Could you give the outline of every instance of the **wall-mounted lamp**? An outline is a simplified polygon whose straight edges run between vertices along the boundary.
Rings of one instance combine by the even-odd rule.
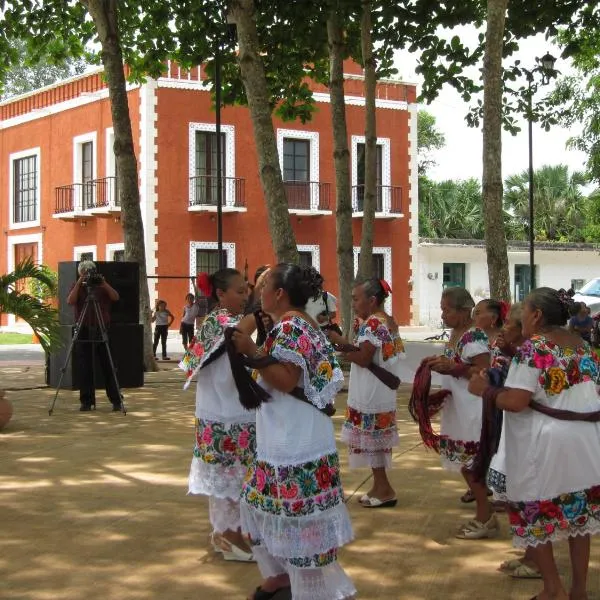
[[[430,280],[437,280],[438,278],[438,272],[432,273],[431,272],[427,274],[427,278]]]
[[[85,227],[87,226],[87,221],[85,220],[81,220],[80,223],[80,227],[84,228]]]
[[[117,222],[117,224],[121,222],[121,218],[120,215],[115,215],[113,219],[116,224]]]

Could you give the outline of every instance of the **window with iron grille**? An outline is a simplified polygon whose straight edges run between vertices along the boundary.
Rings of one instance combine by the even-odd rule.
[[[384,259],[384,255],[380,253],[373,253],[372,260],[373,258],[373,264],[371,276],[378,279],[385,279]],[[360,252],[358,255],[358,262],[360,262]]]
[[[298,252],[299,256],[299,265],[303,267],[312,267],[313,265],[313,253],[310,251],[300,251]]]
[[[81,143],[81,160],[82,190],[83,208],[94,208],[94,186],[93,181],[94,177],[93,152],[94,154],[93,141]]]
[[[115,262],[124,262],[125,258],[124,254],[124,250],[114,250],[112,260]]]
[[[219,251],[212,249],[196,249],[196,274],[204,272],[208,273],[210,275],[220,269],[219,260]],[[227,250],[222,250],[222,262],[223,266],[227,266]]]
[[[357,197],[358,211],[363,212],[365,177],[365,169],[366,145],[363,143],[357,143]],[[382,178],[383,146],[377,143],[376,150],[376,210],[381,212],[382,208]]]
[[[443,263],[443,288],[452,287],[466,287],[466,267],[465,263]]]
[[[285,138],[283,142],[283,177],[284,181],[295,181],[308,182],[310,179],[310,170],[309,166],[310,154],[310,141],[308,140]]]
[[[23,223],[37,220],[37,197],[38,192],[37,185],[37,155],[25,157],[13,160],[13,221],[16,223]]]
[[[216,132],[204,131],[196,131],[195,138],[196,142],[195,153],[195,174],[196,180],[194,204],[202,204],[217,205],[217,136]],[[221,133],[221,171],[222,183],[221,202],[225,205],[225,191],[224,178],[227,177],[225,155],[226,137],[225,133]]]

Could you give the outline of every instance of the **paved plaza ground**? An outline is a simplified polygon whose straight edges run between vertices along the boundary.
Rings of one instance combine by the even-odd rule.
[[[126,390],[127,416],[111,413],[108,401],[99,392],[97,412],[79,414],[77,392],[62,391],[53,417],[46,412],[54,391],[43,387],[43,374],[41,366],[0,366],[0,387],[8,388],[15,411],[12,421],[0,435],[0,598],[8,600],[203,600],[242,599],[260,580],[255,564],[227,563],[210,549],[206,499],[186,496],[188,471],[193,445],[194,390],[182,391],[183,374],[171,365],[147,376],[144,389]],[[452,537],[457,525],[471,517],[471,509],[458,502],[465,485],[457,477],[441,470],[437,456],[424,449],[406,409],[408,391],[405,387],[399,395],[398,418],[402,443],[395,453],[392,479],[400,502],[394,510],[368,511],[357,504],[357,496],[369,487],[367,470],[349,471],[342,448],[343,479],[357,539],[341,551],[340,560],[355,582],[362,600],[438,600],[529,599],[540,589],[540,582],[514,580],[496,570],[501,561],[517,555],[511,546],[504,517],[502,538],[483,541],[462,541]],[[600,542],[593,541],[589,600],[600,600]],[[561,572],[569,570],[567,544],[559,544],[557,554]],[[335,424],[339,435],[345,395],[340,393]]]

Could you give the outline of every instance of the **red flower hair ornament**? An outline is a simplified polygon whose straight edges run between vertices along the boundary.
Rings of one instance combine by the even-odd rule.
[[[500,307],[500,318],[501,318],[503,322],[507,319],[510,309],[510,305],[508,302],[504,301],[499,301]]]
[[[392,293],[392,291],[391,287],[388,282],[384,279],[380,279],[379,281],[382,288],[384,292],[386,297]]]
[[[203,296],[208,297],[212,296],[213,288],[208,273],[204,272],[198,274],[196,278],[196,286]]]

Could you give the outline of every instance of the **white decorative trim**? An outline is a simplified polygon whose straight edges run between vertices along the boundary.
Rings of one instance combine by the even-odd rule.
[[[163,77],[158,80],[158,87],[163,88],[180,89],[202,91],[207,91],[211,89],[209,80],[183,80],[175,78]]]
[[[395,110],[407,110],[409,104],[405,101],[376,99],[376,108],[381,108]],[[345,95],[345,105],[361,106],[365,106],[365,98],[361,96],[353,96]],[[313,92],[314,101],[324,103],[330,103],[330,94],[323,92]]]
[[[320,271],[320,245],[297,245],[297,250],[300,252],[311,252],[312,256],[312,266],[318,271]]]
[[[106,244],[105,255],[105,261],[114,261],[114,255],[116,251],[124,251],[124,243],[114,243],[110,244]]]
[[[320,182],[319,147],[319,132],[287,129],[281,129],[277,128],[277,145],[281,172],[284,173],[284,139],[294,139],[309,140],[310,165],[309,181]],[[319,211],[319,185],[314,186],[310,185],[310,211]]]
[[[197,273],[196,250],[201,249],[218,250],[218,243],[215,242],[190,241],[189,260],[189,267],[190,277],[195,277]],[[236,262],[236,243],[223,242],[222,247],[226,254],[226,264],[227,268],[235,268]],[[193,286],[190,281],[190,291],[193,292]]]
[[[376,142],[378,146],[382,146],[382,175],[381,186],[391,186],[391,145],[390,138],[382,138],[378,137]],[[357,155],[357,148],[358,144],[366,144],[366,140],[365,136],[351,135],[351,158],[352,162],[351,171],[351,184],[353,187],[357,185],[358,176]],[[391,198],[387,194],[382,197],[382,213],[386,214],[390,212],[391,206]],[[353,194],[352,203],[352,208],[353,212],[358,212],[358,202],[355,194]]]
[[[114,151],[114,130],[112,126],[105,129],[105,156],[104,177],[112,177],[116,176],[116,161]]]
[[[12,272],[15,267],[15,260],[14,247],[17,245],[22,244],[37,243],[37,264],[43,264],[43,233],[34,233],[36,234],[14,235],[7,235],[7,272]],[[14,327],[16,323],[15,315],[9,314],[7,324],[10,327]]]
[[[157,173],[157,139],[158,135],[157,126],[157,85],[155,80],[149,78],[140,88],[140,145],[139,168],[140,192],[140,206],[144,230],[144,238],[147,275],[156,275],[158,270],[158,231],[157,220],[158,216]],[[158,297],[157,286],[157,279],[149,277],[148,282],[149,297],[152,304]]]
[[[420,308],[419,304],[420,292],[420,279],[418,271],[419,251],[419,209],[418,186],[418,104],[410,103],[409,108],[408,151],[410,173],[409,178],[410,191],[408,195],[409,205],[408,209],[409,219],[409,249],[410,277],[409,281],[411,312],[411,323],[416,326],[420,321]]]
[[[204,131],[216,133],[216,124],[189,122],[189,193],[188,206],[192,205],[194,190],[194,186],[191,178],[195,176],[196,172],[196,158],[195,133],[198,131]],[[235,127],[232,125],[225,125],[221,124],[221,131],[225,136],[225,154],[224,177],[229,178],[235,178]],[[235,181],[226,178],[225,183],[225,206],[230,207],[235,207]]]
[[[82,253],[88,253],[90,252],[94,255],[92,260],[97,261],[97,245],[88,245],[86,246],[73,246],[73,261],[80,261]]]
[[[418,83],[388,78],[382,78],[377,80],[377,84],[382,84],[404,86],[408,86],[417,87]],[[345,73],[343,75],[344,80],[355,80],[364,81],[365,77],[363,74]]]
[[[9,201],[9,230],[15,230],[36,227],[40,226],[41,220],[41,152],[40,147],[37,147],[9,154],[9,188],[7,197]],[[14,161],[31,156],[36,156],[36,186],[37,190],[36,199],[36,219],[32,221],[14,223]]]
[[[81,95],[69,100],[38,109],[34,109],[27,113],[10,118],[0,122],[0,130],[23,124],[32,121],[50,116],[68,110],[79,107],[109,98],[109,92],[107,88],[91,93]],[[129,91],[139,88],[139,84],[135,84],[127,83],[126,89]],[[15,97],[3,103],[7,105],[18,100],[21,97]],[[32,95],[43,92],[46,88],[43,88],[29,94]],[[63,83],[69,83],[70,79],[50,87],[59,87]]]
[[[392,276],[392,247],[373,247],[373,254],[380,254],[384,256],[384,277],[393,289]],[[355,277],[358,271],[358,263],[360,251],[360,247],[355,245],[353,249],[354,268]],[[391,313],[392,307],[392,301],[390,296],[385,301],[384,305],[386,312]]]

